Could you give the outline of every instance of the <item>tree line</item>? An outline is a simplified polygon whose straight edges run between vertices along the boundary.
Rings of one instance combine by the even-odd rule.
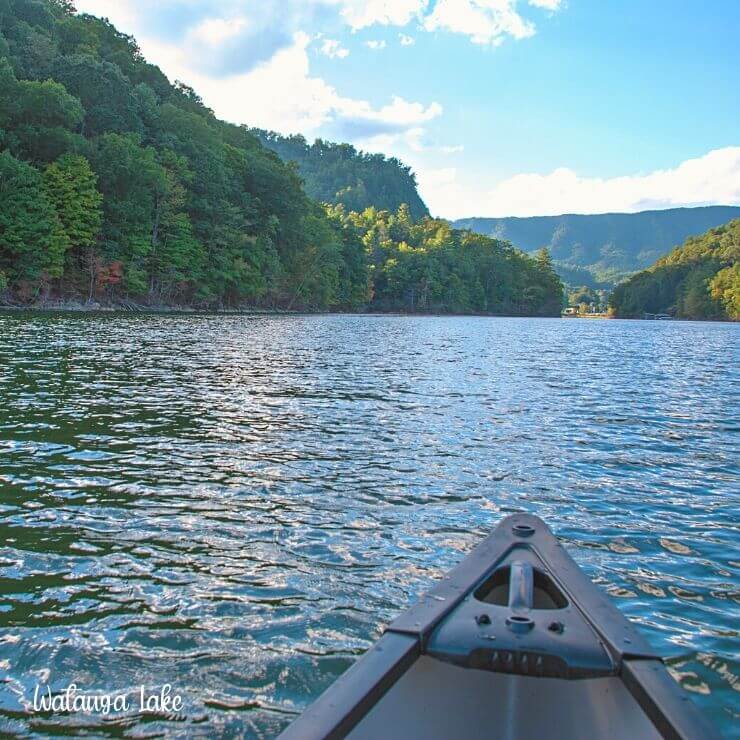
[[[639,272],[615,288],[610,298],[610,307],[617,317],[640,318],[646,313],[668,313],[678,318],[699,319],[723,319],[740,320],[740,219],[736,219],[723,226],[709,230],[703,235],[691,237],[645,271]]]
[[[179,82],[172,85],[157,67],[146,62],[133,38],[117,31],[108,21],[75,13],[69,0],[0,0],[0,298],[18,303],[71,298],[114,302],[124,298],[151,305],[187,305],[206,308],[247,305],[264,308],[507,312],[533,314],[558,313],[562,289],[546,254],[530,259],[506,243],[454,229],[445,222],[428,218],[408,170],[402,168],[404,185],[389,202],[376,195],[381,206],[404,196],[414,207],[360,208],[367,200],[321,191],[326,205],[309,196],[295,165],[285,163],[247,128],[220,121],[191,88]],[[378,177],[377,190],[398,169],[396,162],[320,144],[327,160],[349,161]]]

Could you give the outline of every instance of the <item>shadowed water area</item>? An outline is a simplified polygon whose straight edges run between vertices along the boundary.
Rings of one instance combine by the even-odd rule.
[[[0,735],[43,736],[88,727],[93,736],[272,737],[363,653],[393,618],[475,545],[507,513],[524,510],[544,517],[580,565],[659,649],[671,656],[671,673],[729,736],[738,723],[740,596],[738,592],[739,326],[730,324],[485,318],[172,316],[0,314]],[[36,684],[60,691],[72,682],[91,692],[123,692],[170,683],[184,699],[180,714],[34,715],[30,706]]]

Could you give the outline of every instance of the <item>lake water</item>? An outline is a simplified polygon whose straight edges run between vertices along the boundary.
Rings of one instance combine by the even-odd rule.
[[[523,509],[544,517],[585,571],[671,660],[672,673],[728,735],[738,724],[740,595],[738,586],[740,325],[710,323],[355,316],[286,317],[3,314],[0,325],[0,734],[51,733],[63,725],[104,734],[271,737],[361,655],[388,622],[476,544],[505,514]],[[170,683],[185,702],[181,712],[97,716],[34,714],[27,709],[36,685],[63,689],[72,682],[91,692],[123,692]]]

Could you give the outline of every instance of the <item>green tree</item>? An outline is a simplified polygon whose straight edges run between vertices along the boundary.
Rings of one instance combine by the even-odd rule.
[[[65,154],[45,168],[43,176],[44,192],[48,201],[53,204],[65,235],[65,241],[73,259],[79,264],[86,253],[94,247],[102,222],[102,196],[96,188],[96,178],[87,159],[81,155]],[[57,262],[54,266],[55,272],[60,276],[64,263],[64,255],[56,255]]]
[[[535,259],[539,268],[544,271],[553,271],[553,264],[550,252],[547,247],[542,247],[535,253]]]
[[[66,236],[52,204],[46,196],[41,174],[31,166],[19,161],[6,151],[0,154],[0,269],[11,283],[24,283],[39,286],[46,276],[57,277],[61,274],[61,267],[68,244]]]
[[[5,145],[16,157],[40,163],[51,161],[65,151],[82,146],[82,139],[73,132],[82,119],[83,109],[78,100],[70,95],[62,85],[50,80],[44,82],[17,80],[8,62],[0,57],[0,126],[6,130]]]
[[[337,296],[338,305],[353,310],[365,307],[371,299],[371,288],[369,268],[361,232],[346,216],[343,206],[336,206],[326,205],[325,209],[335,233],[342,246],[339,286]]]
[[[731,266],[720,270],[711,280],[709,284],[710,291],[712,298],[719,302],[723,305],[726,315],[733,320],[740,320],[740,262],[736,262]]]
[[[690,271],[681,283],[677,298],[677,315],[684,318],[699,319],[707,319],[722,318],[724,311],[722,303],[713,298],[709,289],[709,283],[717,271],[717,266],[711,262],[704,262]]]
[[[204,249],[195,237],[186,207],[187,193],[186,187],[192,181],[193,175],[185,158],[177,155],[171,150],[163,150],[158,159],[164,173],[164,187],[155,190],[154,215],[151,236],[151,247],[148,258],[149,294],[159,302],[192,297],[196,282],[202,281],[204,274]]]
[[[101,257],[105,263],[120,261],[124,266],[125,288],[133,294],[140,295],[146,293],[149,287],[146,265],[152,246],[152,237],[155,221],[156,202],[167,190],[167,178],[163,167],[158,163],[156,151],[151,147],[142,147],[138,136],[130,134],[126,135],[109,133],[100,137],[92,158],[92,163],[98,178],[98,186],[103,196],[103,212],[104,216],[101,247]]]
[[[335,306],[338,301],[340,267],[341,261],[341,243],[326,217],[319,207],[315,206],[313,211],[305,218],[304,227],[308,243],[307,247],[294,255],[289,263],[286,274],[286,292],[290,295],[287,308],[301,307],[310,308]]]
[[[595,303],[599,303],[599,298],[595,290],[586,286],[581,286],[573,290],[568,293],[568,306],[578,306],[583,303],[588,304]]]
[[[131,83],[118,66],[107,61],[99,61],[87,55],[80,54],[69,57],[58,57],[53,75],[61,84],[81,101],[85,111],[83,130],[86,136],[93,136],[108,132],[126,133],[124,132],[143,133],[143,126],[139,116],[138,103]]]

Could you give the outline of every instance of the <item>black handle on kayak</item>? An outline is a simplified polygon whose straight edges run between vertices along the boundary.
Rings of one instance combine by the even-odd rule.
[[[534,582],[533,568],[530,563],[518,560],[513,562],[510,567],[508,605],[510,609],[531,609],[533,606]]]

